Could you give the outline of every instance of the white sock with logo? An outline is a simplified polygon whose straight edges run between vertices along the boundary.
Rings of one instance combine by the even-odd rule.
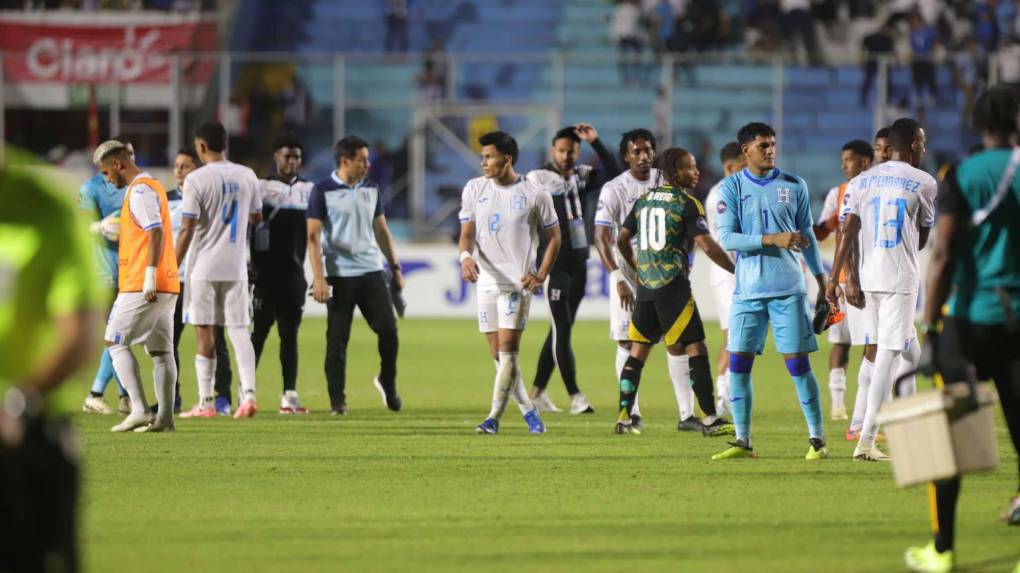
[[[686,354],[677,356],[667,354],[667,362],[670,379],[672,384],[677,402],[680,420],[686,420],[695,414],[694,406],[695,398],[692,387],[690,377],[689,358]]]

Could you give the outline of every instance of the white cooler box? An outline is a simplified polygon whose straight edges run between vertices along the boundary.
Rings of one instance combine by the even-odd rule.
[[[954,383],[947,386],[888,401],[881,409],[877,419],[886,434],[896,485],[902,487],[955,477],[961,474],[995,469],[999,462],[994,422],[994,410],[998,396],[989,384]],[[971,396],[972,388],[976,396],[976,408]]]

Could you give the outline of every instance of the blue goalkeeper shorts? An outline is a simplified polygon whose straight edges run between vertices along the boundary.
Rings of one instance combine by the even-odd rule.
[[[774,333],[777,351],[784,354],[791,354],[816,351],[819,347],[813,330],[806,294],[796,294],[779,297],[733,301],[730,314],[728,351],[759,354],[763,352],[770,323]]]

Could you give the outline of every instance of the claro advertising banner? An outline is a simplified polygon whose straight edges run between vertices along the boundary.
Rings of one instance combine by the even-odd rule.
[[[25,84],[39,83],[56,84],[122,83],[129,84],[168,84],[171,80],[170,55],[176,52],[200,52],[216,50],[217,27],[215,15],[150,13],[131,13],[43,12],[0,12],[0,49],[4,54],[4,81]],[[205,83],[213,69],[213,60],[197,62],[184,62],[183,78],[192,83]]]

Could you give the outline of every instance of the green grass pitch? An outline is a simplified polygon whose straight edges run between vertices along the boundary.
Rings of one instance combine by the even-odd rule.
[[[714,462],[708,458],[725,447],[725,441],[676,432],[676,408],[661,347],[654,351],[640,390],[646,430],[642,436],[614,436],[616,389],[613,372],[614,351],[603,322],[578,323],[574,336],[581,386],[598,411],[593,415],[547,414],[548,435],[531,437],[511,404],[499,436],[478,436],[473,429],[488,411],[494,368],[474,321],[402,320],[398,384],[406,409],[397,415],[386,411],[370,382],[378,366],[374,337],[360,319],[354,326],[348,365],[349,417],[329,417],[323,369],[325,322],[307,318],[301,330],[299,392],[313,414],[286,418],[276,413],[281,387],[274,331],[259,370],[259,415],[253,420],[178,420],[176,434],[111,435],[115,417],[79,416],[84,457],[81,541],[87,571],[683,571],[900,571],[905,547],[928,541],[927,493],[923,488],[897,490],[888,465],[851,462],[852,445],[843,439],[844,423],[826,423],[832,458],[814,463],[803,460],[808,446],[794,387],[772,346],[755,366],[755,446],[761,459]],[[965,571],[1009,571],[1020,555],[1020,531],[997,521],[1016,485],[1016,461],[1000,419],[999,440],[1003,464],[996,472],[966,478],[958,519],[958,562]],[[537,321],[529,326],[521,353],[528,386],[548,323]],[[182,347],[184,405],[194,402],[193,333],[188,329]],[[827,344],[812,358],[828,414]],[[568,403],[561,381],[554,376],[550,394],[561,407]],[[847,401],[852,403],[859,353],[854,350]],[[708,344],[713,355],[719,346],[719,328],[710,323]],[[143,378],[151,400],[151,371],[143,358]],[[81,374],[82,397],[93,372],[91,363]]]

